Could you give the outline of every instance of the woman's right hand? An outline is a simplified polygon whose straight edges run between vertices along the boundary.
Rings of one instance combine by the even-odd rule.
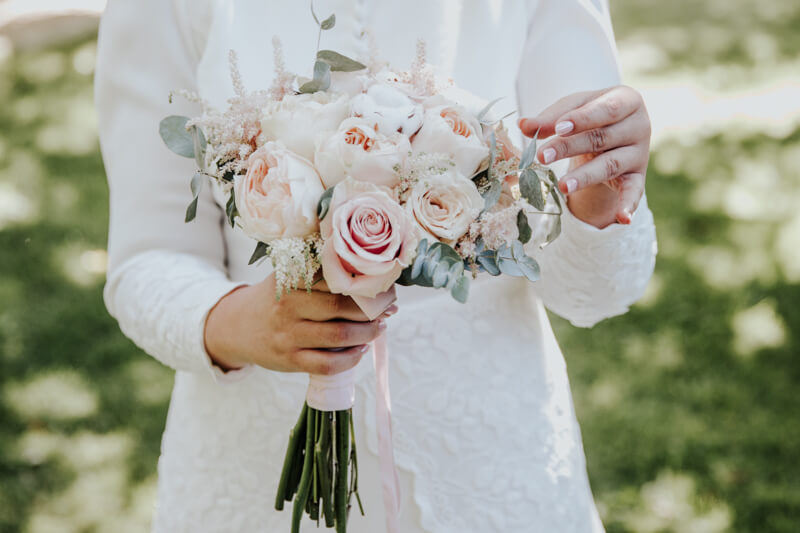
[[[326,375],[336,374],[354,367],[368,349],[368,343],[375,339],[386,327],[384,320],[396,312],[398,307],[392,305],[376,320],[370,322],[350,296],[330,293],[324,281],[315,282],[310,292],[302,288],[284,294],[277,300],[274,275],[270,275],[263,282],[238,288],[224,296],[208,314],[204,334],[206,348],[213,361],[224,370],[240,368],[248,364],[255,364],[271,370],[287,372],[303,372]]]

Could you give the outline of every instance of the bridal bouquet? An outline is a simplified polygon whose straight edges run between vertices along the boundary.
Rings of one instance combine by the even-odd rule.
[[[167,146],[180,155],[194,158],[199,169],[191,180],[193,199],[186,212],[187,223],[195,217],[199,193],[209,180],[227,195],[227,220],[257,241],[249,263],[268,258],[272,263],[279,295],[300,286],[311,287],[320,272],[331,292],[352,296],[370,319],[378,317],[394,298],[393,284],[414,285],[448,290],[459,303],[467,300],[470,279],[479,274],[521,276],[535,282],[540,268],[522,247],[534,236],[527,215],[537,213],[554,217],[545,235],[536,237],[543,245],[556,238],[560,230],[561,202],[554,173],[535,161],[535,139],[522,154],[512,143],[500,120],[489,118],[494,101],[477,110],[476,98],[435,77],[425,58],[423,42],[418,45],[416,62],[407,71],[393,70],[373,59],[366,65],[331,50],[318,50],[310,79],[291,74],[284,69],[280,43],[275,39],[275,80],[268,90],[246,92],[231,52],[231,72],[235,93],[225,111],[213,109],[194,95],[182,91],[182,95],[203,104],[203,115],[193,119],[171,115],[161,122],[160,133]],[[293,532],[298,530],[303,513],[343,533],[353,494],[358,501],[357,463],[351,411],[354,400],[353,371],[333,376],[311,376],[307,400],[290,437],[276,498],[276,509],[293,500]],[[335,26],[334,15],[321,21],[314,15],[320,33]]]

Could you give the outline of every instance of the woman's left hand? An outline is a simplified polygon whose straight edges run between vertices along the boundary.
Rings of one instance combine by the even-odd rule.
[[[614,222],[628,224],[644,192],[645,177],[648,163],[651,128],[650,120],[641,95],[631,87],[617,86],[601,90],[576,93],[563,98],[540,113],[537,117],[520,119],[520,128],[525,135],[531,137],[539,130],[538,138],[555,137],[538,148],[537,156],[542,163],[547,164],[566,158],[573,158],[568,172],[560,180],[558,188],[567,195],[569,208],[575,216],[601,229]]]

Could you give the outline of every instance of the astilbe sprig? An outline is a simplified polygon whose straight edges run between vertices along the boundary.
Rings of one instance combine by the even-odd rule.
[[[301,282],[310,290],[315,276],[321,267],[319,256],[322,244],[322,240],[318,232],[304,238],[285,238],[272,241],[269,245],[267,254],[273,266],[276,286],[276,298],[280,298],[284,294],[290,290],[297,290]]]

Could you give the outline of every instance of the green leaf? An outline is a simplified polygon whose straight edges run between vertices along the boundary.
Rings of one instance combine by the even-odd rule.
[[[190,187],[194,198],[198,197],[206,181],[206,176],[200,173],[196,173],[192,178],[190,183]]]
[[[520,269],[525,277],[530,281],[535,282],[540,278],[540,268],[537,262],[532,258],[527,255],[517,260],[517,265]]]
[[[469,277],[463,274],[457,278],[451,289],[451,294],[453,298],[457,301],[461,303],[466,303],[468,298],[469,290]]]
[[[333,28],[335,26],[336,20],[335,14],[333,14],[327,18],[320,23],[319,25],[322,30],[329,30]]]
[[[421,273],[427,251],[428,246],[427,239],[423,239],[418,243],[417,254],[415,260],[412,266],[411,275],[412,279],[419,277]]]
[[[434,271],[442,255],[442,248],[436,243],[428,249],[422,271],[422,274],[425,278],[432,279]]]
[[[159,132],[162,139],[166,146],[175,153],[184,157],[191,158],[195,157],[194,140],[192,135],[185,127],[190,118],[183,116],[172,115],[163,119],[159,125]]]
[[[193,148],[195,161],[199,169],[205,169],[205,157],[207,142],[202,130],[196,126],[192,126],[191,131],[193,144]]]
[[[326,63],[330,66],[331,71],[351,72],[366,69],[365,65],[359,62],[332,50],[322,50],[317,53],[317,59]]]
[[[313,0],[310,3],[310,5],[312,16],[315,22],[319,27],[320,23],[320,22],[315,12],[313,4]]]
[[[476,119],[480,122],[483,122],[484,117],[485,117],[494,105],[505,97],[499,97],[489,102],[478,114]]]
[[[491,181],[490,187],[482,193],[485,202],[484,207],[484,211],[489,209],[495,205],[498,201],[501,195],[502,191],[502,182],[498,180]]]
[[[530,226],[527,215],[523,209],[520,210],[517,216],[517,223],[519,235],[519,240],[523,243],[529,242],[532,236],[532,229]]]
[[[537,130],[530,142],[522,154],[519,166],[520,169],[526,169],[531,166],[534,161],[536,153],[537,145],[537,139],[540,129]]]
[[[331,67],[324,61],[316,60],[314,67],[314,76],[312,80],[303,84],[299,89],[299,93],[312,93],[327,90],[330,86],[330,75]]]
[[[269,249],[268,245],[264,243],[259,241],[256,246],[256,247],[249,260],[248,265],[251,265],[260,259],[267,256],[268,250]]]
[[[534,169],[530,168],[526,168],[520,175],[519,183],[521,195],[532,205],[537,209],[541,211],[545,206],[545,202],[541,186],[540,178]]]
[[[489,274],[493,276],[497,276],[501,274],[497,261],[497,253],[493,250],[486,250],[477,256],[477,263]]]
[[[185,216],[185,222],[187,223],[192,221],[196,217],[196,213],[198,202],[198,197],[194,197],[192,201],[187,208]]]
[[[507,244],[503,244],[497,251],[497,264],[500,271],[504,274],[516,277],[522,277],[524,274],[518,265],[511,248]]]
[[[235,201],[235,195],[233,189],[231,189],[230,194],[228,201],[226,205],[226,214],[228,221],[232,228],[234,227],[235,223],[235,218],[238,214],[238,212]]]
[[[431,278],[433,287],[436,288],[441,288],[446,286],[448,282],[449,278],[449,265],[445,262],[437,262],[433,271]]]
[[[332,199],[332,195],[334,191],[335,185],[324,191],[320,198],[318,203],[317,210],[318,219],[322,221],[328,213],[330,205]]]
[[[545,242],[539,248],[543,248],[553,242],[560,234],[562,230],[561,217],[557,217],[551,229],[548,233],[546,237]]]

